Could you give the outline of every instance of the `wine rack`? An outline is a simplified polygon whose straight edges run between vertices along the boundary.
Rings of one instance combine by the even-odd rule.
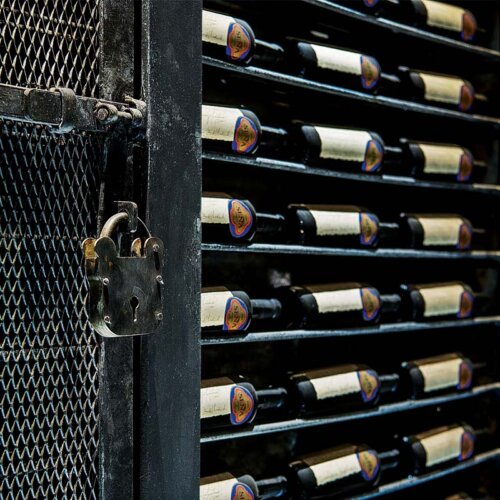
[[[202,56],[204,79],[204,103],[241,107],[254,111],[264,125],[286,128],[290,120],[370,129],[392,139],[400,133],[430,141],[468,144],[488,165],[486,176],[469,184],[410,177],[391,172],[374,175],[304,162],[290,154],[277,157],[262,151],[247,156],[203,148],[203,191],[228,193],[251,201],[257,209],[269,213],[283,212],[286,203],[346,203],[370,207],[373,212],[399,210],[469,213],[479,217],[483,208],[492,216],[487,230],[495,245],[462,253],[453,250],[405,248],[399,245],[369,249],[269,241],[263,236],[247,244],[201,240],[203,286],[234,285],[256,296],[284,283],[315,283],[348,280],[349,273],[371,282],[419,279],[430,282],[456,274],[482,284],[496,297],[498,274],[497,219],[495,212],[499,197],[498,156],[499,115],[494,112],[470,114],[380,92],[374,94],[336,84],[333,75],[329,82],[254,61],[245,66],[208,54]],[[499,389],[497,363],[499,311],[493,306],[483,315],[464,320],[412,321],[383,322],[377,326],[294,329],[254,325],[243,335],[203,331],[201,338],[201,378],[243,375],[258,388],[279,385],[281,374],[348,362],[362,362],[388,373],[399,360],[458,350],[489,359],[490,374],[468,392],[435,395],[420,399],[383,400],[374,408],[307,417],[262,415],[252,426],[201,431],[201,477],[228,471],[258,478],[276,476],[286,470],[286,464],[300,454],[314,452],[352,440],[373,443],[384,449],[390,446],[386,440],[415,428],[432,427],[454,419],[490,420],[495,428]],[[445,65],[449,74],[464,74],[470,80],[485,74],[485,82],[500,62],[495,30],[488,46],[468,43],[361,11],[354,1],[306,0],[294,3],[286,20],[286,35],[315,43],[335,45],[335,34],[343,30],[353,39],[371,36],[370,53],[380,57],[384,72],[384,49],[400,44],[391,57],[407,58],[399,62],[440,72],[438,59],[449,58]],[[497,436],[471,460],[417,475],[389,473],[375,489],[339,497],[365,499],[402,495],[406,498],[420,498],[423,493],[440,499],[451,493],[449,478],[453,477],[457,490],[487,486],[494,497],[498,487],[494,479],[500,455]],[[279,3],[206,1],[203,8],[249,22],[258,39],[275,43],[273,25],[280,17]],[[281,498],[295,498],[291,492]],[[414,55],[420,48],[425,56]]]

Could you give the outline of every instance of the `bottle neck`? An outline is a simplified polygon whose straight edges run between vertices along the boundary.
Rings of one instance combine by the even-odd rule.
[[[385,245],[391,247],[395,246],[399,241],[400,237],[400,227],[398,223],[391,223],[383,222],[379,224],[380,239],[380,243],[383,247]]]
[[[261,134],[259,142],[259,152],[264,156],[283,156],[287,149],[289,140],[289,134],[284,128],[273,127],[265,125],[261,125]]]
[[[400,378],[399,374],[393,373],[395,374],[388,374],[380,375],[379,378],[381,387],[380,388],[380,394],[392,394],[396,393],[399,388]]]
[[[286,477],[282,476],[277,476],[277,477],[266,479],[256,481],[257,486],[258,490],[258,496],[259,500],[264,500],[283,497],[288,494],[288,483]]]
[[[258,409],[259,413],[262,411],[278,410],[284,407],[287,401],[288,393],[286,389],[282,387],[275,388],[270,388],[258,390],[256,391],[258,400]]]
[[[259,233],[277,235],[283,234],[285,230],[285,219],[283,215],[277,214],[273,214],[257,213],[257,222],[256,226],[258,234]]]
[[[255,49],[253,59],[258,65],[275,67],[280,66],[284,63],[285,59],[285,52],[284,48],[280,45],[262,40],[256,38],[255,43]]]
[[[386,294],[381,296],[381,311],[382,315],[391,316],[397,316],[400,310],[401,306],[401,299],[400,295],[396,294]]]
[[[378,455],[380,462],[380,467],[382,471],[393,469],[399,466],[401,459],[401,452],[397,449],[390,450],[378,453]]]
[[[265,320],[269,319],[272,320],[276,319],[280,316],[282,308],[282,303],[277,299],[274,298],[270,299],[251,299],[252,309],[252,320]]]
[[[492,430],[487,427],[482,427],[484,428],[474,429],[473,432],[475,437],[474,450],[475,454],[476,454],[487,449],[491,446],[492,434]]]
[[[403,149],[400,147],[388,146],[384,146],[384,165],[392,166],[401,164],[403,160]]]

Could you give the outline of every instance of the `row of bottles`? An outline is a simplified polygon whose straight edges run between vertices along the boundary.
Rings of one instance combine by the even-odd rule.
[[[243,333],[248,329],[252,321],[264,320],[270,329],[324,328],[330,329],[345,326],[356,326],[373,325],[382,321],[389,323],[399,321],[428,321],[446,319],[460,320],[483,314],[489,297],[483,293],[473,291],[470,286],[462,282],[453,282],[426,284],[402,284],[398,293],[381,294],[378,289],[368,284],[356,283],[343,283],[279,287],[270,291],[271,298],[251,298],[246,292],[219,287],[203,288],[201,296],[201,327],[203,333]]]
[[[203,16],[203,31],[204,53],[220,59],[224,59],[239,64],[254,64],[302,76],[306,78],[357,90],[388,95],[446,107],[468,113],[474,108],[478,111],[485,110],[490,97],[477,93],[470,82],[457,76],[445,75],[418,69],[414,69],[401,65],[392,69],[392,73],[384,72],[380,64],[374,57],[340,47],[327,46],[294,39],[289,36],[275,44],[256,39],[250,26],[244,21],[204,9]]]
[[[346,364],[303,371],[283,376],[277,385],[259,390],[244,378],[233,378],[225,377],[203,380],[201,387],[201,426],[203,431],[221,428],[250,426],[258,416],[260,421],[334,414],[370,409],[378,405],[409,399],[419,399],[442,394],[465,391],[472,388],[475,370],[485,368],[482,363],[473,364],[471,360],[459,353],[449,353],[442,355],[403,362],[396,373],[379,374],[376,370],[366,365]]]
[[[458,145],[448,144],[425,143],[402,138],[398,145],[386,146],[380,135],[373,131],[294,123],[287,129],[261,125],[260,121],[254,113],[247,109],[206,104],[202,110],[202,136],[206,150],[245,155],[254,153],[258,150],[263,156],[304,162],[309,165],[351,172],[358,172],[370,174],[381,173],[463,183],[470,181],[484,173],[486,163],[474,159],[470,151],[466,148]]]
[[[372,212],[362,207],[350,206],[292,204],[287,207],[286,215],[278,214],[257,213],[252,203],[248,200],[217,193],[205,193],[202,198],[202,208],[201,215],[203,238],[204,242],[231,243],[251,242],[257,234],[265,241],[282,242],[309,245],[320,245],[356,248],[374,248],[378,246],[397,248],[440,249],[465,251],[471,249],[473,242],[479,241],[475,246],[481,248],[481,235],[485,232],[478,228],[474,228],[469,220],[459,214],[401,214],[390,221],[383,222]]]

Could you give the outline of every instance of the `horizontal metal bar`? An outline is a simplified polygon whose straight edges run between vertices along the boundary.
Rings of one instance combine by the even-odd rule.
[[[267,254],[292,255],[328,256],[347,257],[393,258],[428,259],[434,259],[488,261],[496,262],[500,259],[500,251],[477,251],[465,252],[437,251],[406,249],[387,249],[381,248],[370,250],[346,248],[318,247],[301,245],[285,244],[264,244],[232,245],[213,243],[203,243],[202,250],[208,252],[262,253]]]
[[[201,439],[201,443],[210,443],[269,434],[292,431],[308,428],[342,423],[383,416],[385,415],[408,411],[469,399],[478,396],[495,393],[500,391],[500,383],[493,383],[477,387],[468,392],[447,395],[418,400],[412,400],[383,405],[369,410],[319,418],[299,419],[268,423],[256,425],[252,428],[234,432],[218,432],[204,435]]]
[[[84,131],[103,131],[108,129],[109,125],[121,119],[133,126],[144,126],[145,118],[145,111],[140,102],[131,100],[126,103],[120,103],[88,97],[77,96],[71,89],[59,88],[49,90],[29,88],[0,84],[0,118],[48,126],[52,128],[54,132],[68,132],[74,129]],[[141,106],[140,111],[135,105]]]
[[[201,340],[201,346],[211,346],[244,343],[267,342],[314,339],[321,338],[328,338],[386,334],[422,331],[429,331],[462,328],[471,328],[481,326],[496,326],[500,321],[500,316],[488,316],[462,320],[458,320],[427,322],[406,322],[385,324],[369,327],[328,330],[296,330],[274,331],[250,333],[245,336],[206,337]]]
[[[480,57],[494,63],[500,63],[500,52],[488,48],[470,44],[462,41],[453,39],[407,25],[383,18],[365,14],[345,6],[328,0],[303,0],[307,3],[330,11],[337,15],[341,15],[382,28],[386,29],[392,32],[424,40],[427,42],[433,42],[475,57]]]
[[[456,473],[464,471],[485,463],[496,461],[500,458],[500,448],[495,449],[484,453],[479,454],[471,459],[450,467],[423,475],[419,476],[411,476],[405,479],[381,486],[376,490],[359,496],[351,497],[354,500],[366,500],[383,497],[383,496],[400,492]]]
[[[250,66],[243,67],[203,55],[204,65],[240,75],[270,82],[291,86],[344,98],[395,109],[402,111],[418,113],[435,117],[439,117],[462,121],[469,124],[493,127],[497,130],[500,129],[500,119],[493,117],[466,113],[385,96],[368,94],[361,92],[311,80],[258,67]]]
[[[247,157],[211,152],[203,152],[203,160],[206,162],[217,162],[233,164],[241,167],[256,168],[295,173],[339,179],[350,181],[374,183],[388,185],[408,186],[417,188],[449,190],[454,191],[479,193],[487,195],[500,196],[500,186],[487,184],[466,184],[441,182],[422,180],[409,177],[381,175],[360,174],[347,172],[343,172],[319,167],[311,167],[301,163],[280,160],[261,157],[257,156],[253,157]]]

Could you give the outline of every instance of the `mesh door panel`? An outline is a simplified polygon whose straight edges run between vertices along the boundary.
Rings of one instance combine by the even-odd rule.
[[[85,311],[86,284],[82,267],[81,243],[86,236],[96,236],[96,226],[102,152],[101,139],[91,134],[55,135],[43,127],[0,121],[0,461],[0,498],[12,499],[37,498],[95,498],[97,485],[98,407],[98,346]],[[98,96],[98,22],[99,0],[5,0],[0,3],[0,82],[20,86],[47,88],[66,85],[82,95]]]

